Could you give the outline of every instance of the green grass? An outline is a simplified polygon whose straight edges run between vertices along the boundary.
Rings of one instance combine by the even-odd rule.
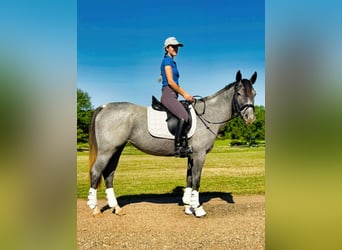
[[[237,194],[263,194],[265,190],[264,182],[265,172],[265,147],[247,148],[248,147],[241,148],[229,147],[229,141],[225,140],[216,140],[214,149],[207,156],[202,175],[200,192],[227,192]],[[115,174],[114,185],[116,196],[150,194],[171,194],[176,187],[185,187],[185,182],[186,168],[187,160],[183,158],[165,157],[159,157],[148,155],[139,151],[132,146],[128,145],[125,148],[120,159],[119,165]],[[77,198],[87,198],[89,187],[88,164],[88,152],[77,152]],[[103,182],[97,195],[100,198],[105,198]]]

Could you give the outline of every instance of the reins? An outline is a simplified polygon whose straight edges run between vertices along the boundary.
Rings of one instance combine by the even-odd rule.
[[[206,103],[203,97],[196,95],[193,97],[197,97],[201,99],[199,99],[195,98],[193,103],[192,104],[192,105],[197,116],[208,130],[216,136],[216,135],[208,125],[209,124],[222,124],[227,122],[239,116],[240,112],[236,113],[235,111],[232,117],[226,120],[217,122],[215,121],[210,121],[204,117],[202,116],[205,114],[206,108]],[[198,101],[202,101],[204,106],[203,109],[204,110],[200,113],[197,111],[196,106],[196,105]],[[233,101],[233,110],[235,110],[236,109],[235,98]],[[247,106],[246,104],[245,106]]]
[[[221,121],[211,121],[205,118],[204,115],[206,111],[206,103],[204,98],[200,96],[197,95],[193,96],[198,98],[195,98],[193,103],[188,103],[192,105],[197,116],[208,130],[215,135],[216,135],[209,126],[208,124],[214,124],[214,125],[226,123],[227,122],[238,117],[239,116],[243,117],[242,111],[244,113],[247,109],[251,107],[254,111],[256,109],[255,108],[253,104],[246,104],[241,107],[240,108],[238,104],[235,97],[236,93],[234,93],[233,101],[232,106],[233,115],[229,118],[227,120]],[[196,103],[197,105],[198,101],[202,101],[203,103],[203,110],[202,112],[198,112],[196,108]]]

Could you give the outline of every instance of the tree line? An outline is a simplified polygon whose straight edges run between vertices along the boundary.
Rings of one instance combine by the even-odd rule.
[[[232,144],[237,145],[244,145],[242,144],[255,145],[259,141],[265,141],[265,110],[264,106],[255,106],[255,111],[256,119],[251,125],[246,125],[240,118],[236,118],[228,122],[220,131],[218,135],[218,139],[233,139]],[[94,109],[91,103],[91,99],[88,93],[78,88],[77,91],[77,145],[86,145],[88,142],[88,132],[91,119]]]

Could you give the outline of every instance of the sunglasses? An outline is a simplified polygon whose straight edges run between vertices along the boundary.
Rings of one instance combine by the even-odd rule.
[[[176,50],[176,48],[177,50],[179,46],[177,45],[168,45],[171,47]]]

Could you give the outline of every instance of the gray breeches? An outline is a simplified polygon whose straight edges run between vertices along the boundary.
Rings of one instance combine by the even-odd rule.
[[[188,114],[184,107],[183,106],[178,100],[178,95],[171,87],[167,86],[162,88],[162,92],[161,101],[164,106],[171,112],[180,119],[184,119],[186,123],[187,121],[188,123]]]

